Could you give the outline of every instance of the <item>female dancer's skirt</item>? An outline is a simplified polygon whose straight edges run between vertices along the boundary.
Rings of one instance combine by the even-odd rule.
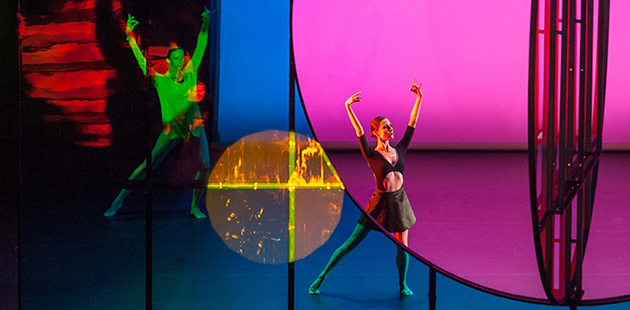
[[[391,192],[377,190],[370,199],[365,209],[366,213],[370,214],[371,217],[389,232],[403,232],[410,228],[416,221],[416,219],[404,189],[401,187],[399,190]],[[368,217],[363,213],[358,221],[358,223],[372,230],[380,231],[380,228]]]

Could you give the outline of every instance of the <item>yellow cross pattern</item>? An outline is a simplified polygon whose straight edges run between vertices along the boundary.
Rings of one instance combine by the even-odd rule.
[[[291,262],[304,257],[324,243],[337,225],[340,215],[345,188],[321,146],[318,142],[302,135],[289,132],[269,130],[244,137],[227,149],[215,166],[207,184],[208,192],[207,208],[213,225],[226,244],[235,251],[251,260],[269,263]],[[299,247],[296,255],[296,241]]]

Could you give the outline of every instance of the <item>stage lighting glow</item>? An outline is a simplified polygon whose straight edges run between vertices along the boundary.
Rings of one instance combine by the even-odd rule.
[[[334,230],[340,218],[344,195],[344,187],[319,143],[303,135],[274,130],[269,130],[244,137],[226,150],[215,166],[208,180],[207,205],[209,217],[215,230],[229,248],[250,260],[262,263],[278,264],[295,261],[307,256],[326,242]]]

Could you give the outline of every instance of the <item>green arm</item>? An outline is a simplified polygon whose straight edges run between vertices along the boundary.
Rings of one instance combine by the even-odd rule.
[[[125,31],[127,35],[127,40],[137,61],[145,76],[147,75],[147,69],[146,60],[140,48],[137,43],[137,42],[133,33],[133,29],[139,22],[133,19],[135,18],[129,14],[127,24]]]
[[[197,44],[191,60],[192,61],[193,69],[196,72],[200,64],[206,49],[208,40],[208,31],[211,13],[208,9],[204,7],[204,13],[202,13],[202,25],[201,30],[199,34]]]

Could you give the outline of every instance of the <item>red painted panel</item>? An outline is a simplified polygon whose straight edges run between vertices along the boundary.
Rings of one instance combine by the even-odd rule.
[[[102,70],[100,71],[89,71],[67,72],[47,74],[33,73],[25,75],[26,80],[34,87],[39,88],[45,88],[52,91],[68,91],[77,88],[85,87],[104,86],[109,78],[115,77],[115,70]]]
[[[30,96],[34,98],[41,98],[62,100],[65,99],[103,99],[107,98],[109,94],[109,90],[103,85],[96,85],[91,87],[86,87],[76,88],[71,90],[65,91],[56,91],[44,88],[36,88],[31,91]]]
[[[78,43],[66,43],[52,46],[52,47],[46,50],[32,53],[22,53],[23,64],[27,65],[32,64],[59,63],[90,62],[104,60],[97,43],[88,43],[84,44]]]
[[[87,41],[95,42],[95,24],[88,21],[82,21],[80,22],[71,22],[59,24],[34,25],[32,26],[26,27],[22,38],[22,47],[48,47],[61,42],[70,42]]]
[[[111,134],[112,133],[112,129],[110,124],[81,124],[79,127],[82,134],[91,135],[107,136]]]
[[[59,106],[63,108],[63,113],[91,112],[101,113],[105,113],[106,104],[106,100],[49,100],[48,102],[54,105]]]

